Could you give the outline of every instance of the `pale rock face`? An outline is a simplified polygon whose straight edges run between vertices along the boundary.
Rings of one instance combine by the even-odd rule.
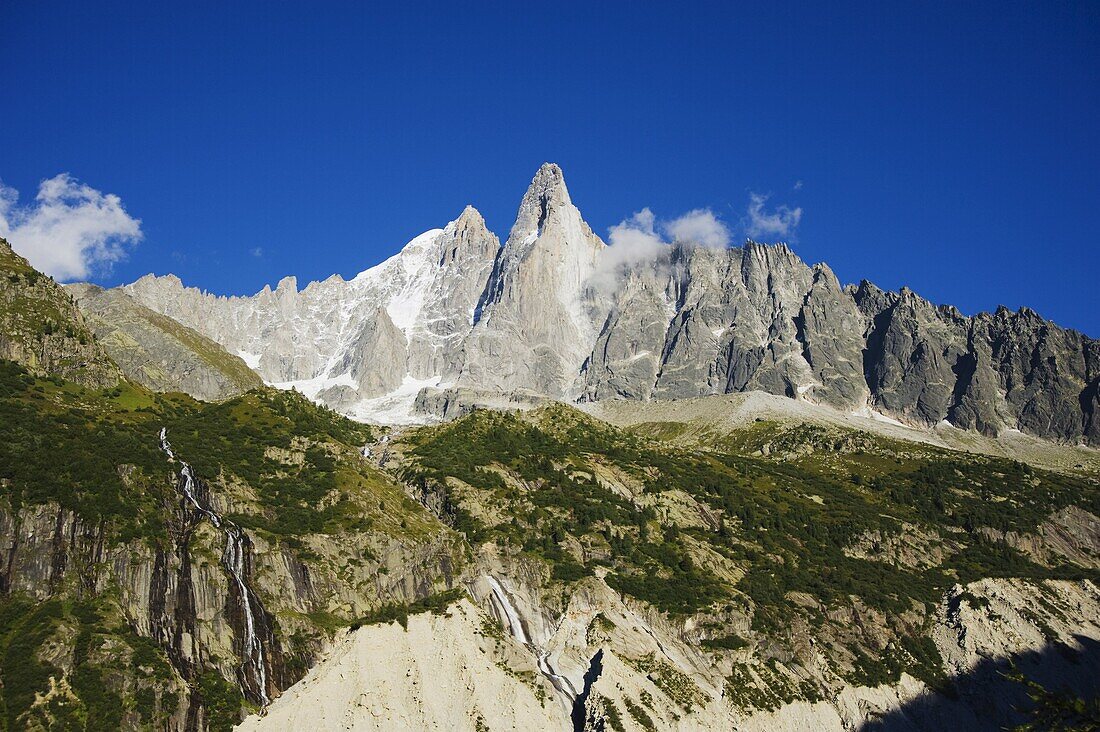
[[[835,275],[827,265],[820,264],[813,267],[813,281],[805,297],[796,322],[798,340],[802,345],[802,356],[810,367],[816,382],[809,395],[816,401],[844,408],[857,408],[867,403],[869,392],[863,376],[863,354],[864,342],[861,335],[862,316],[852,300],[844,291]]]
[[[636,267],[624,273],[615,301],[602,327],[585,370],[586,385],[585,398],[592,401],[608,398],[647,399],[651,397],[663,360],[666,334],[676,308],[674,285],[667,267],[668,261],[663,258],[651,264]]]
[[[428,267],[431,279],[419,317],[408,327],[409,345],[409,372],[415,378],[422,379],[435,377],[457,366],[463,340],[472,326],[475,308],[484,290],[499,248],[499,240],[487,230],[479,211],[468,206],[457,220],[448,226],[440,240],[435,243],[435,268]]]
[[[862,317],[831,271],[822,265],[811,270],[784,245],[764,246],[750,242],[743,249],[719,249],[677,244],[655,263],[643,263],[624,273],[622,285],[587,366],[586,398],[680,398],[756,389],[853,409],[867,402],[862,372]]]
[[[238,729],[245,730],[468,730],[472,732],[483,729],[569,730],[569,718],[557,705],[543,701],[553,692],[548,682],[541,679],[526,651],[510,640],[495,644],[483,636],[484,623],[491,622],[466,599],[450,607],[444,615],[421,614],[409,618],[407,629],[396,623],[366,626],[337,640],[325,659],[262,714],[249,717]]]
[[[395,256],[347,281],[337,275],[299,291],[294,277],[284,278],[274,291],[268,287],[251,297],[221,297],[187,288],[174,276],[147,276],[124,288],[135,300],[205,334],[251,364],[268,383],[295,389],[349,412],[360,402],[394,391],[411,379],[437,383],[447,365],[457,363],[463,337],[472,325],[475,306],[489,276],[499,244],[476,209],[468,206],[455,221],[414,238]]]
[[[401,384],[405,376],[408,353],[408,343],[404,333],[394,324],[385,308],[379,307],[364,323],[360,331],[343,355],[335,370],[350,377],[361,396],[370,397],[382,395],[394,390]]]
[[[579,389],[579,372],[589,352],[596,333],[595,318],[586,301],[585,290],[605,246],[583,219],[571,201],[559,166],[547,163],[539,170],[523,198],[515,224],[504,247],[500,250],[486,289],[479,304],[475,325],[466,343],[462,366],[455,379],[461,384],[507,390],[524,387],[553,396],[575,397]]]

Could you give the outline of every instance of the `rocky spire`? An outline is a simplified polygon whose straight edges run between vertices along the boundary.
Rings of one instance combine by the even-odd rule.
[[[543,163],[533,178],[521,202],[516,219],[509,236],[509,242],[525,241],[540,232],[551,211],[572,205],[561,168],[556,163]]]
[[[491,276],[478,307],[474,329],[465,350],[466,354],[458,380],[502,389],[531,388],[556,396],[576,396],[580,368],[595,338],[595,324],[584,297],[585,287],[597,265],[604,243],[595,235],[571,201],[560,166],[546,162],[535,175],[521,201],[510,236],[497,257]],[[507,355],[501,364],[499,354]]]

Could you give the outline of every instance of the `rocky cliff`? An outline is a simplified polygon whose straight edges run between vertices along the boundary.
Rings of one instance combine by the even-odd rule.
[[[852,411],[874,411],[913,425],[930,426],[943,422],[989,434],[1018,430],[1061,442],[1100,442],[1100,343],[1042,319],[1029,309],[965,316],[951,307],[937,307],[908,290],[886,293],[867,282],[844,288],[826,264],[808,266],[785,244],[716,248],[678,240],[648,258],[616,257],[591,230],[570,197],[560,167],[548,163],[539,170],[524,196],[508,239],[501,247],[472,207],[442,230],[432,230],[414,239],[398,255],[346,282],[336,276],[298,292],[292,278],[249,298],[218,298],[184,286],[175,277],[144,277],[125,289],[138,301],[207,335],[254,365],[268,382],[292,386],[359,419],[408,421],[421,388],[508,392],[521,390],[565,400],[670,399],[755,390]]]
[[[390,605],[403,606],[449,588],[464,559],[458,538],[404,495],[400,484],[367,464],[359,451],[372,434],[293,395],[264,389],[211,406],[177,393],[163,397],[123,382],[112,390],[92,390],[56,377],[37,378],[10,362],[0,362],[0,675],[6,729],[69,726],[120,729],[228,729],[244,710],[266,704],[302,676],[335,631]]]
[[[443,229],[431,230],[413,239],[397,255],[347,281],[337,275],[299,290],[295,278],[284,278],[275,290],[267,288],[253,297],[216,297],[182,285],[178,279],[147,276],[123,288],[136,301],[208,336],[233,354],[239,355],[269,383],[293,388],[351,413],[361,404],[411,384],[407,401],[410,406],[420,385],[437,384],[443,373],[461,367],[463,336],[472,326],[475,308],[492,270],[499,243],[475,208],[468,207]]]
[[[740,325],[729,344],[769,332],[776,343],[747,369],[692,371],[686,380],[709,379],[785,385],[803,399],[771,398],[797,415],[814,388],[842,396],[834,419],[778,421],[767,411],[736,421],[732,400],[763,400],[761,393],[654,402],[605,400],[584,405],[629,427],[621,429],[530,390],[417,389],[456,419],[436,426],[387,431],[354,423],[291,392],[262,387],[214,404],[156,392],[122,378],[110,389],[0,360],[0,708],[6,728],[227,729],[252,712],[248,727],[386,728],[712,729],[846,729],[868,725],[993,729],[1042,711],[1027,699],[1040,683],[1056,705],[1095,695],[1100,606],[1100,496],[1090,451],[1016,435],[1037,451],[997,454],[1009,441],[951,439],[991,454],[945,450],[923,431],[901,427],[865,433],[842,397],[843,371],[824,369],[819,354],[843,352],[849,317],[883,330],[891,352],[944,337],[952,312],[931,323],[920,302],[856,296],[843,318],[833,312],[845,294],[825,267],[804,270],[785,247],[712,250],[677,245],[667,253],[677,265],[633,272],[633,298],[646,298],[646,276],[684,315],[657,363],[653,388],[675,388],[678,373],[715,348],[741,364],[713,326],[732,316]],[[412,287],[400,286],[401,297],[371,311],[372,332],[357,334],[336,388],[370,389],[372,355],[422,343],[439,363],[461,370],[472,353],[407,320]],[[12,309],[24,313],[51,302],[66,344],[103,354],[66,292],[48,282],[24,289],[22,274]],[[418,241],[414,249],[454,259],[480,227],[469,211],[465,222]],[[1012,384],[1003,400],[1024,412],[1046,392]],[[607,351],[631,346],[610,323],[617,304],[604,300]],[[470,289],[452,293],[475,329],[482,323]],[[989,349],[1018,374],[1020,359],[995,337]],[[730,420],[688,423],[686,413],[711,406]],[[1028,330],[1005,315],[982,325],[991,332]],[[938,390],[923,389],[916,403],[934,418]],[[1063,368],[1052,368],[1045,383],[1074,383]],[[404,676],[377,660],[383,652],[403,663]],[[874,315],[895,307],[898,327]],[[469,396],[500,409],[466,409]],[[435,264],[412,269],[435,282]],[[288,284],[280,308],[295,308]],[[761,272],[785,271],[781,283]]]
[[[465,559],[460,539],[404,493],[401,484],[366,461],[362,451],[378,434],[293,394],[262,387],[217,403],[203,403],[181,393],[159,394],[122,377],[68,292],[27,266],[4,245],[3,342],[8,349],[0,363],[0,728],[228,730],[245,710],[264,706],[302,676],[336,630],[448,590]],[[249,377],[247,368],[201,336],[126,299],[122,293],[78,287],[81,297],[108,339],[132,333],[137,353],[116,349],[130,367],[148,376],[154,358],[179,357],[170,374],[185,384],[194,361],[222,376]]]

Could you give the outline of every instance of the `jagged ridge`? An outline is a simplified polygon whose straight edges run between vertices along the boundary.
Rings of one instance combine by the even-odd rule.
[[[268,382],[293,387],[361,419],[405,420],[422,387],[461,388],[499,393],[525,391],[565,400],[661,399],[758,390],[855,411],[872,409],[911,424],[932,426],[942,421],[991,434],[1013,428],[1058,441],[1100,443],[1100,343],[1047,321],[1027,309],[966,317],[953,308],[935,306],[906,289],[889,294],[866,282],[844,288],[826,264],[808,266],[786,245],[748,242],[741,248],[715,249],[678,241],[652,259],[611,266],[602,254],[608,249],[585,222],[570,197],[559,166],[545,164],[522,199],[509,239],[501,247],[472,206],[442,230],[432,230],[412,240],[398,255],[346,282],[337,276],[298,291],[292,277],[249,298],[219,298],[182,285],[176,277],[144,277],[125,289],[140,302],[206,334],[250,362]]]

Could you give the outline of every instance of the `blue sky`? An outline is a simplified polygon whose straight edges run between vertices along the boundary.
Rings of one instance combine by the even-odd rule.
[[[110,285],[149,273],[177,272],[185,282],[220,293],[251,293],[289,273],[303,282],[338,272],[349,276],[383,259],[420,231],[442,225],[472,202],[503,238],[527,183],[542,161],[560,162],[575,202],[599,234],[647,206],[662,219],[706,207],[742,234],[752,194],[765,195],[762,213],[786,212],[787,237],[806,261],[828,261],[844,282],[866,278],[891,289],[906,285],[935,301],[956,304],[965,312],[1027,304],[1055,321],[1100,337],[1098,214],[1100,210],[1100,3],[732,3],[688,5],[620,3],[401,4],[387,10],[361,3],[179,3],[11,2],[0,4],[0,84],[6,101],[0,114],[0,207],[11,227],[42,233],[53,215],[85,215],[100,245],[81,254],[92,279]],[[111,233],[138,238],[127,220],[140,218],[140,241],[103,240]],[[41,202],[34,201],[43,180],[52,180]]]

